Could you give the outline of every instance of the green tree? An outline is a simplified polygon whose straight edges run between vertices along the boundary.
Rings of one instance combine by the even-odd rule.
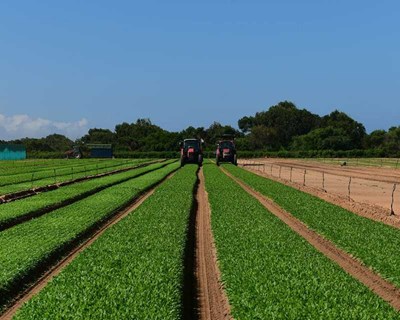
[[[304,109],[301,110],[296,107],[294,103],[288,101],[284,101],[278,103],[278,104],[270,107],[267,111],[257,112],[254,117],[244,117],[239,120],[238,123],[239,128],[244,132],[252,131],[254,127],[263,126],[276,132],[276,141],[274,141],[275,148],[288,147],[294,137],[300,135],[306,134],[318,126],[320,120],[319,116],[312,113]]]
[[[88,134],[84,135],[80,140],[82,143],[87,144],[111,144],[115,142],[115,134],[110,130],[108,129],[94,128],[93,129],[89,129]]]

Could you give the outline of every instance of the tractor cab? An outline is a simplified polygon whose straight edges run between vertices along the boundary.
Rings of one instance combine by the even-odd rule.
[[[196,139],[185,139],[184,141],[180,143],[180,153],[181,151],[180,160],[181,166],[184,166],[184,164],[189,163],[195,163],[201,166],[203,161],[203,159],[202,140]]]
[[[230,136],[231,137],[225,137],[217,143],[216,156],[216,164],[218,165],[222,162],[230,162],[235,165],[237,165],[237,156],[236,147],[234,142],[234,138]]]

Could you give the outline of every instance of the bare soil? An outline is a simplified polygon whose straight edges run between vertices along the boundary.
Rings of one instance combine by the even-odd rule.
[[[64,254],[58,259],[56,263],[48,266],[45,271],[38,277],[26,282],[31,284],[23,291],[15,294],[13,301],[9,303],[9,307],[0,315],[0,320],[11,320],[15,314],[22,305],[38,293],[56,276],[80,254],[84,250],[94,243],[107,229],[117,223],[136,209],[149,197],[153,194],[157,186],[175,173],[173,172],[160,182],[155,185],[141,195],[132,200],[131,204],[123,209],[114,214],[88,237],[83,241],[82,241],[66,254]]]
[[[199,319],[204,320],[224,320],[233,319],[230,315],[230,307],[222,285],[220,272],[218,267],[216,251],[211,226],[211,213],[208,199],[208,195],[205,189],[203,172],[200,168],[199,175],[199,185],[197,191],[196,198],[198,205],[196,219],[196,272],[198,293]]]
[[[343,207],[357,214],[395,226],[400,227],[400,184],[400,170],[385,168],[355,167],[343,167],[327,164],[317,164],[296,160],[264,159],[257,159],[253,160],[245,160],[241,162],[244,168],[261,175],[286,184],[314,195],[322,198],[327,201]],[[393,211],[394,215],[390,215],[392,207],[392,193],[393,195]],[[395,192],[392,191],[396,185]]]
[[[393,285],[353,258],[349,254],[338,248],[334,244],[317,233],[309,229],[306,225],[276,204],[271,200],[253,189],[240,180],[230,174],[225,169],[221,170],[235,181],[246,191],[255,198],[268,210],[276,216],[307,241],[327,257],[339,265],[342,269],[361,282],[382,298],[393,306],[396,310],[400,310],[400,290]]]

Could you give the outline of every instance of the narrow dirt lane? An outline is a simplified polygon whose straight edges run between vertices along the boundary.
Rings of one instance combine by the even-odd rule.
[[[221,168],[224,173],[235,181],[246,191],[255,198],[269,211],[281,220],[302,237],[327,257],[336,263],[348,273],[369,288],[383,299],[392,305],[395,309],[400,311],[400,290],[392,284],[385,280],[365,266],[351,257],[349,254],[338,248],[331,242],[310,229],[302,222],[284,210],[271,200],[253,189],[243,182],[225,170]]]
[[[230,315],[230,307],[221,282],[220,272],[218,266],[215,246],[211,226],[211,215],[207,192],[206,192],[203,172],[200,168],[199,175],[199,185],[197,190],[196,199],[198,203],[196,219],[196,271],[199,305],[199,319],[204,320],[222,320],[233,319]]]
[[[161,181],[144,193],[132,201],[132,203],[127,207],[114,215],[88,238],[77,246],[54,265],[52,266],[29,286],[26,290],[18,294],[10,305],[0,317],[0,320],[11,320],[15,314],[22,305],[38,293],[56,276],[80,254],[84,250],[87,248],[110,227],[117,223],[136,209],[149,197],[153,194],[159,184],[173,176],[172,175],[177,171],[174,171]]]

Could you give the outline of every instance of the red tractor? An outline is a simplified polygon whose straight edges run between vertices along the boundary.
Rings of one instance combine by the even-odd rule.
[[[203,159],[202,140],[196,139],[185,139],[184,141],[180,143],[180,160],[181,166],[183,166],[187,163],[195,163],[201,166],[203,161]]]
[[[218,165],[222,162],[229,162],[235,165],[237,165],[237,154],[233,136],[219,141],[217,145],[216,154],[216,164]]]

